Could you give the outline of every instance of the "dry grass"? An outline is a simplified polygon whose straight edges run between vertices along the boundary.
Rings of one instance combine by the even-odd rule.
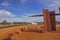
[[[34,32],[22,32],[20,29],[24,27],[37,28],[41,28],[39,26],[41,25],[36,26],[35,24],[35,26],[33,25],[31,26],[19,26],[10,28],[0,29],[0,40],[7,38],[7,37],[11,35],[8,34],[12,34],[13,36],[12,35],[11,39],[16,40],[60,40],[60,31],[52,32],[46,32],[42,33]],[[60,25],[57,25],[57,31],[59,26],[60,28]],[[16,33],[17,31],[18,33],[19,34]]]

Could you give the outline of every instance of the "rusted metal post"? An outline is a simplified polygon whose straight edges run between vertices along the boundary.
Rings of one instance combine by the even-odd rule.
[[[51,21],[50,14],[49,10],[45,9],[43,10],[44,22],[44,30],[47,31],[52,31],[51,25]]]
[[[56,26],[55,15],[55,11],[51,11],[50,14],[51,25],[52,31],[56,31]]]

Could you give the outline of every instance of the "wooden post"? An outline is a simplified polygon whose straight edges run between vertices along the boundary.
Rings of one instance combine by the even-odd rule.
[[[43,10],[44,22],[44,30],[47,31],[52,31],[51,26],[51,21],[50,14],[49,10],[45,9]]]
[[[51,25],[52,31],[56,31],[56,26],[55,15],[55,11],[51,11],[50,14]]]

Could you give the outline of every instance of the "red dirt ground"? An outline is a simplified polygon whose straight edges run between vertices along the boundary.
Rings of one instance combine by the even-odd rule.
[[[39,33],[37,32],[23,32],[19,29],[21,29],[20,25],[19,27],[15,27],[3,29],[0,29],[0,40],[7,38],[8,36],[12,36],[10,38],[13,40],[60,40],[60,31],[50,32]],[[11,33],[12,35],[13,36],[10,35]],[[24,27],[24,26],[23,25],[23,27]],[[16,33],[17,32],[19,33]]]

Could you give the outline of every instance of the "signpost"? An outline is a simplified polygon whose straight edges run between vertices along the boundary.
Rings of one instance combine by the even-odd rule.
[[[55,13],[55,11],[50,11],[46,9],[43,9],[43,15],[33,15],[28,17],[38,17],[43,16],[44,18],[44,30],[47,31],[56,31],[56,21],[55,17],[56,15],[60,15],[60,7],[59,9],[59,13]]]

